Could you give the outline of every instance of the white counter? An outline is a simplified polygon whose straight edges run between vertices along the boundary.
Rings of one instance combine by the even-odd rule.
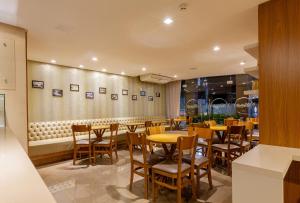
[[[3,203],[43,203],[54,203],[55,200],[43,181],[27,155],[15,137],[10,130],[6,129],[0,128],[0,202]]]
[[[283,203],[284,199],[283,180],[286,173],[293,159],[294,160],[300,161],[300,149],[282,147],[266,145],[259,145],[233,162],[232,167],[232,181],[233,199],[233,203],[264,203],[268,202],[277,203]]]

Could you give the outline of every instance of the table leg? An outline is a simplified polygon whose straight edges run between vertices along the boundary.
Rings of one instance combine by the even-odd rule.
[[[138,126],[137,125],[133,125],[131,126],[127,126],[129,131],[131,132],[135,132]]]
[[[168,160],[172,160],[174,154],[176,150],[176,146],[177,146],[176,144],[172,144],[170,150],[168,148],[166,144],[162,144],[164,150],[166,155],[166,157]]]
[[[96,140],[101,142],[102,140],[103,134],[104,134],[106,129],[95,129],[97,130],[93,130],[97,138],[96,139]]]

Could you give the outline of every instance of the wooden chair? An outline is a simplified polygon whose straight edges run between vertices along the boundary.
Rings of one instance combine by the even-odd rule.
[[[189,136],[193,136],[196,135],[198,136],[198,140],[201,139],[205,140],[206,144],[206,151],[205,155],[200,155],[196,154],[194,166],[195,168],[197,192],[200,190],[200,179],[205,176],[207,176],[209,184],[211,189],[213,188],[212,181],[211,171],[212,159],[212,141],[213,133],[214,133],[211,129],[207,128],[200,128],[190,129],[191,127],[189,129]],[[184,155],[183,157],[183,161],[187,163],[191,164],[191,162],[190,155]],[[202,147],[202,142],[201,145]]]
[[[221,144],[213,144],[212,147],[213,151],[216,152],[216,158],[224,160],[224,158],[227,162],[227,172],[230,176],[231,174],[231,164],[233,160],[240,156],[243,152],[243,148],[244,132],[245,126],[229,126],[228,128],[227,139],[227,143]],[[223,152],[225,155],[225,157],[222,156]]]
[[[118,159],[117,148],[117,139],[119,123],[116,124],[111,124],[110,126],[110,130],[111,134],[109,139],[101,140],[103,141],[98,141],[94,142],[93,146],[94,156],[94,165],[96,162],[96,158],[97,154],[102,154],[100,155],[107,154],[108,154],[111,160],[111,164],[113,164],[113,159],[112,155],[114,151],[117,159]]]
[[[152,188],[153,202],[156,202],[157,192],[157,186],[165,187],[169,189],[177,191],[177,203],[181,203],[181,190],[186,184],[190,184],[192,187],[193,197],[195,197],[194,170],[194,166],[196,149],[196,145],[197,136],[187,136],[185,137],[179,137],[177,140],[177,146],[179,150],[178,161],[170,160],[162,162],[153,166],[152,169]],[[183,155],[183,150],[191,150],[191,164],[188,164],[182,161]],[[168,178],[172,180],[169,182],[164,181],[163,182],[164,178]],[[188,179],[183,179],[187,177],[189,175]]]
[[[73,164],[74,166],[77,159],[77,153],[79,153],[81,158],[81,154],[88,154],[89,160],[89,164],[91,164],[92,145],[90,133],[91,129],[91,126],[89,125],[72,125],[72,131],[74,148],[73,157]],[[76,134],[78,133],[88,133],[88,140],[84,139],[85,140],[77,140],[76,138]]]
[[[245,122],[245,139],[249,142],[250,148],[252,148],[257,145],[257,144],[259,141],[259,139],[253,137],[254,126],[253,122],[249,121]]]
[[[215,120],[207,120],[209,121],[204,121],[204,124],[208,126],[208,127],[212,126],[216,126],[217,124]]]
[[[231,126],[238,125],[239,121],[240,120],[234,119],[224,119],[224,125],[227,126]]]
[[[147,149],[146,135],[143,133],[137,133],[127,132],[127,136],[129,141],[129,145],[130,159],[131,164],[130,185],[130,190],[133,190],[132,189],[134,174],[144,177],[144,195],[147,200],[148,198],[148,193],[150,174],[150,170],[149,170],[152,166],[153,165],[163,160],[158,157],[156,157],[148,152]],[[138,155],[137,155],[133,152],[138,148],[135,146],[138,146],[142,149],[138,150],[142,153]]]

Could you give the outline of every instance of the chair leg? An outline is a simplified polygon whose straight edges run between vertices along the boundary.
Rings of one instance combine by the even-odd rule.
[[[227,156],[227,172],[230,177],[230,154],[228,151]]]
[[[155,174],[153,170],[152,173],[152,199],[153,203],[157,202],[156,201],[156,197],[155,190],[156,190],[155,185]]]
[[[148,170],[144,169],[146,171],[144,175],[144,193],[145,199],[148,199],[148,178],[147,171]]]
[[[73,154],[73,164],[74,166],[76,161],[77,155],[77,150],[75,146]]]
[[[212,183],[211,168],[211,164],[208,164],[207,168],[207,172],[208,180],[210,188],[211,190],[213,187]]]
[[[111,160],[111,164],[113,164],[113,159],[112,152],[111,150],[109,155]]]
[[[196,195],[195,180],[195,175],[193,174],[191,174],[191,178],[192,190],[192,197],[195,201],[196,200],[196,196],[198,195]]]
[[[90,144],[89,147],[89,165],[91,165],[92,164],[91,155],[92,150]]]
[[[181,178],[180,178],[178,179],[177,180],[177,203],[181,203]]]
[[[118,161],[118,157],[117,148],[116,146],[115,151],[116,158]]]
[[[197,166],[196,173],[196,188],[197,196],[200,196],[200,170]]]
[[[96,154],[95,150],[96,152],[95,148],[96,149],[95,145],[94,144],[93,149],[93,153],[94,161],[93,159],[94,163],[95,166],[96,162],[96,157],[97,159]]]

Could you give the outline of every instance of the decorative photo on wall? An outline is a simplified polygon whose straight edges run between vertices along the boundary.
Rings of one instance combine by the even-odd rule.
[[[70,91],[79,92],[79,85],[77,84],[70,84]]]
[[[118,94],[111,94],[111,100],[118,100]]]
[[[132,95],[132,100],[137,100],[137,95]]]
[[[148,96],[148,101],[153,101],[153,96]]]
[[[59,89],[52,89],[52,96],[57,97],[63,97],[63,90]]]
[[[146,92],[144,91],[140,91],[140,96],[146,96]]]
[[[128,95],[128,90],[124,89],[122,91],[122,95]]]
[[[32,88],[35,88],[44,89],[44,81],[32,80]]]
[[[99,90],[99,94],[106,94],[106,88],[102,87],[100,87]]]
[[[85,93],[86,99],[94,99],[94,92],[87,92]]]
[[[156,97],[160,97],[160,92],[156,92]]]

